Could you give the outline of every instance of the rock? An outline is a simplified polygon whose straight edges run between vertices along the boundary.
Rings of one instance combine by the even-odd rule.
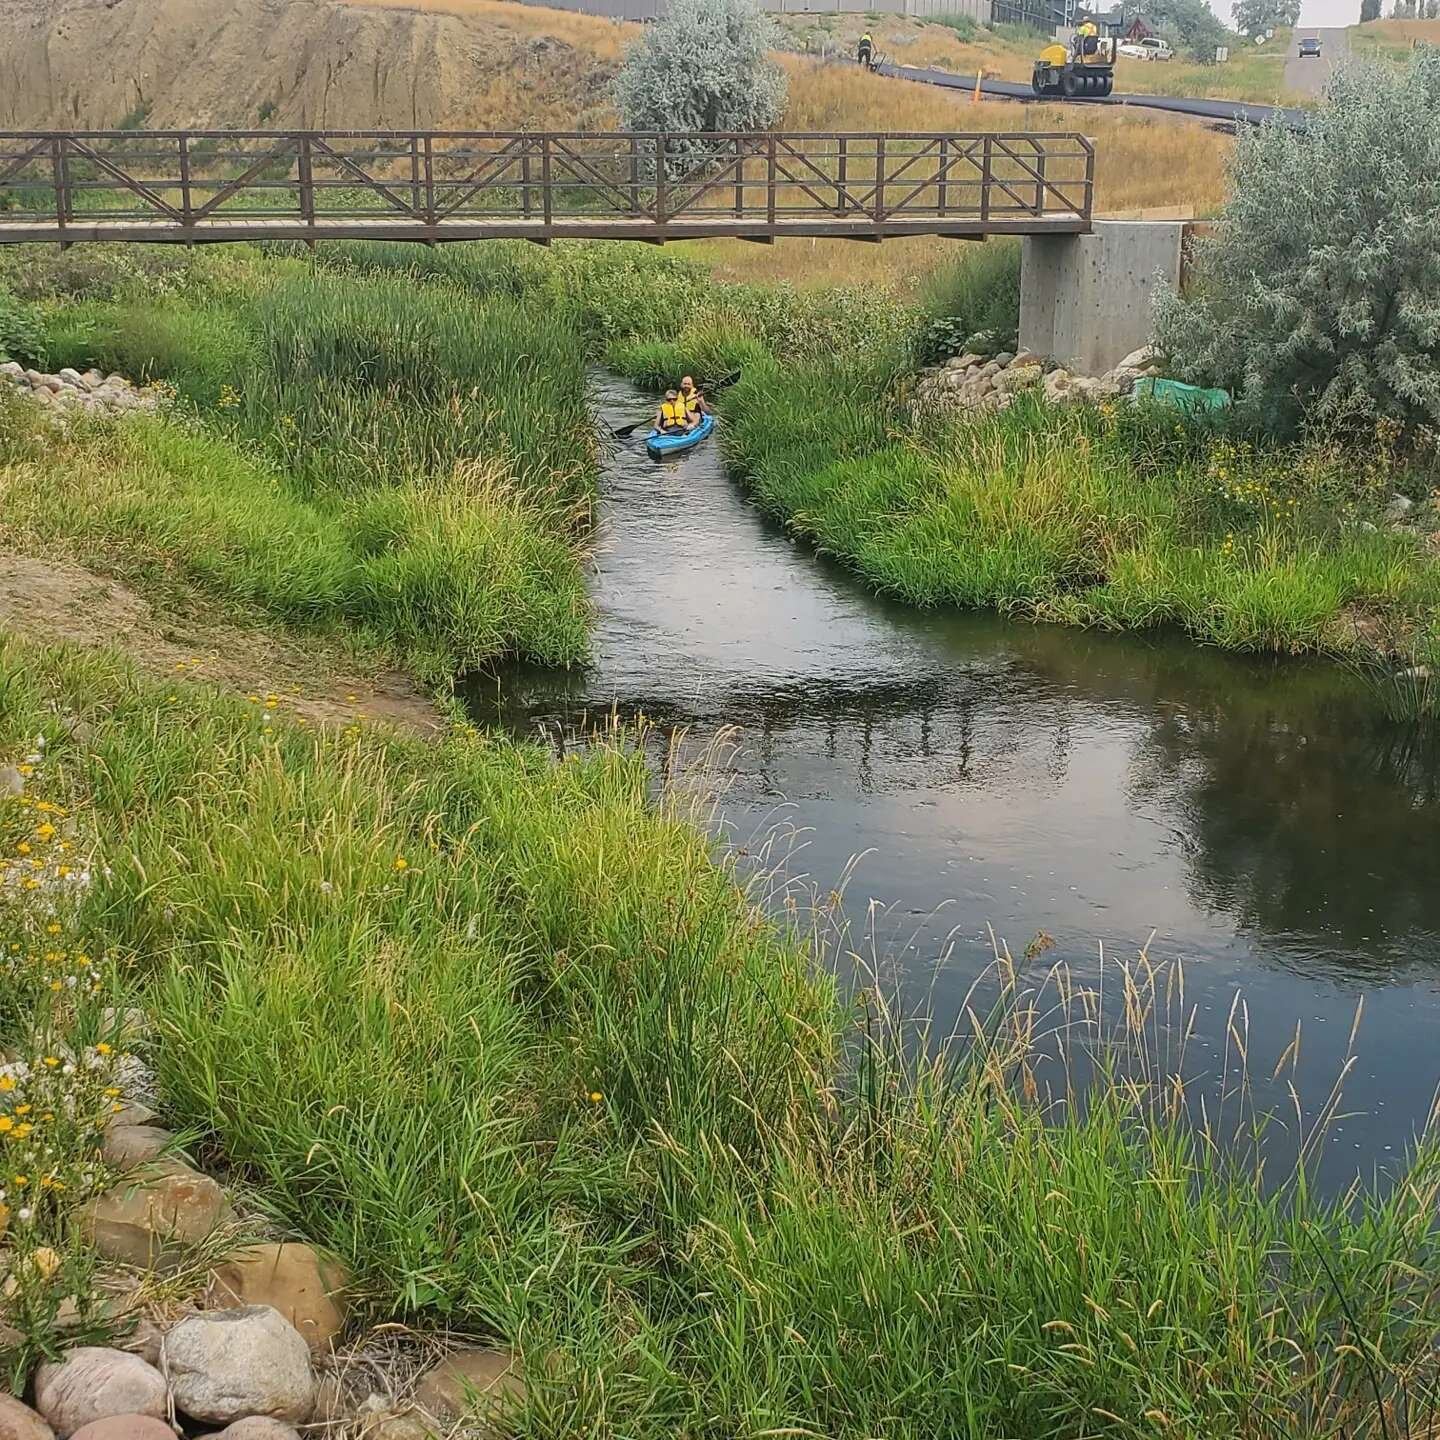
[[[229,1310],[203,1312],[181,1320],[164,1336],[163,1359],[177,1407],[196,1420],[226,1425],[248,1416],[265,1416],[299,1423],[309,1419],[316,1387],[306,1343],[290,1322],[269,1306],[248,1306]]]
[[[65,1440],[92,1422],[118,1416],[141,1415],[159,1419],[166,1414],[167,1392],[163,1374],[138,1356],[115,1349],[85,1346],[69,1351],[61,1361],[41,1364],[35,1375],[36,1407],[61,1440]]]
[[[984,359],[982,355],[967,350],[959,356],[953,357],[946,362],[946,368],[962,370],[981,364]]]
[[[71,1440],[175,1440],[175,1433],[166,1422],[149,1415],[139,1414],[126,1414],[93,1421],[77,1430]]]
[[[146,1105],[137,1101],[126,1101],[120,1110],[114,1113],[109,1122],[112,1127],[147,1127],[157,1118],[155,1112]]]
[[[397,1413],[381,1413],[363,1423],[361,1433],[365,1440],[430,1440],[435,1431],[434,1421],[428,1422],[423,1413],[412,1408]]]
[[[509,1349],[471,1349],[454,1352],[424,1374],[417,1385],[414,1394],[415,1405],[437,1422],[444,1423],[472,1415],[484,1417],[492,1413],[507,1401],[524,1397],[524,1382],[520,1375],[518,1358]]]
[[[84,384],[81,374],[71,367],[62,367],[56,374],[55,378],[64,385],[76,388],[82,388]]]
[[[0,765],[0,797],[15,797],[23,794],[25,787],[25,779],[15,765],[11,764]]]
[[[1046,358],[1028,349],[1021,349],[1011,358],[1011,364],[1016,367],[1035,365],[1045,366]]]
[[[1034,365],[1010,368],[995,376],[995,389],[1004,394],[1010,394],[1041,382],[1043,375],[1042,367]]]
[[[163,1344],[163,1332],[148,1316],[139,1315],[130,1331],[115,1337],[116,1347],[138,1355],[149,1363],[158,1367],[161,1360]]]
[[[237,1420],[218,1434],[226,1440],[298,1440],[298,1433],[295,1428],[282,1421],[267,1416],[253,1415]]]
[[[175,1137],[171,1131],[146,1125],[123,1125],[112,1123],[104,1135],[101,1147],[101,1158],[104,1164],[117,1171],[125,1172],[158,1160],[173,1143]]]
[[[231,1215],[229,1204],[216,1182],[177,1162],[162,1160],[155,1166],[157,1173],[121,1182],[92,1201],[82,1213],[82,1228],[102,1258],[142,1268],[174,1268],[183,1261],[185,1246],[199,1243]]]
[[[212,1305],[270,1305],[295,1327],[313,1351],[327,1350],[344,1326],[346,1310],[344,1292],[348,1279],[340,1264],[322,1258],[311,1246],[293,1243],[252,1245],[225,1260],[212,1274],[209,1296]]]
[[[1012,352],[1004,351],[994,356],[995,363],[1003,368],[1009,365],[1016,360],[1016,355]]]
[[[49,1425],[41,1416],[17,1399],[7,1394],[0,1394],[0,1440],[54,1440],[54,1433]]]
[[[32,369],[27,368],[24,372],[25,380],[34,388],[40,385],[44,377],[38,372]]]
[[[1116,369],[1141,371],[1155,363],[1157,356],[1152,346],[1145,345],[1129,353],[1118,362]]]
[[[1044,393],[1047,399],[1053,402],[1061,399],[1066,396],[1072,387],[1072,377],[1067,370],[1059,369],[1045,376],[1043,384]]]
[[[1386,512],[1387,518],[1391,520],[1402,520],[1410,514],[1414,507],[1414,502],[1406,496],[1399,494],[1393,494],[1389,502]]]

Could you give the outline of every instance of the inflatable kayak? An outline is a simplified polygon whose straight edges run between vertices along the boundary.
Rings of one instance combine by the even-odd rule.
[[[677,433],[664,433],[652,429],[647,438],[647,449],[652,456],[661,456],[686,450],[693,447],[710,434],[714,427],[714,416],[705,413],[698,425],[688,431]]]

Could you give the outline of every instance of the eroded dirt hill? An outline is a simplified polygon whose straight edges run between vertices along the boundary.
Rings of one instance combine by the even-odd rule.
[[[612,123],[604,97],[625,39],[624,28],[607,21],[487,0],[446,0],[443,9],[425,0],[407,5],[342,0],[6,0],[0,7],[0,128],[101,128],[126,123],[150,127],[481,128],[597,128]]]

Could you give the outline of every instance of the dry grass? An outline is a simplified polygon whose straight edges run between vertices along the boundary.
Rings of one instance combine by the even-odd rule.
[[[1391,19],[1372,22],[1351,29],[1352,48],[1358,52],[1408,52],[1417,44],[1440,45],[1440,20],[1402,20]]]
[[[429,15],[452,15],[468,21],[479,21],[492,28],[497,38],[549,38],[589,51],[598,59],[618,62],[625,48],[641,34],[641,26],[567,11],[514,3],[509,0],[337,0],[341,3],[371,9],[391,9]]]

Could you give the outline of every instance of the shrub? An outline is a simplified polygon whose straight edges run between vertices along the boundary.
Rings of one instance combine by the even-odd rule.
[[[638,131],[693,131],[712,132],[765,130],[776,124],[783,111],[787,90],[784,72],[767,55],[778,37],[774,24],[749,0],[679,0],[630,52],[614,86],[614,100],[626,128]]]
[[[33,366],[43,349],[43,334],[40,318],[34,307],[19,299],[0,287],[0,361],[16,360]]]
[[[1440,213],[1433,176],[1440,174],[1440,53],[1421,49],[1404,70],[1362,65],[1338,71],[1330,82],[1325,102],[1303,134],[1268,126],[1239,137],[1232,166],[1232,192],[1217,237],[1198,245],[1192,296],[1163,298],[1157,313],[1157,338],[1187,374],[1231,386],[1268,420],[1292,426],[1305,417],[1372,428],[1379,418],[1398,422],[1408,439],[1440,421]]]

